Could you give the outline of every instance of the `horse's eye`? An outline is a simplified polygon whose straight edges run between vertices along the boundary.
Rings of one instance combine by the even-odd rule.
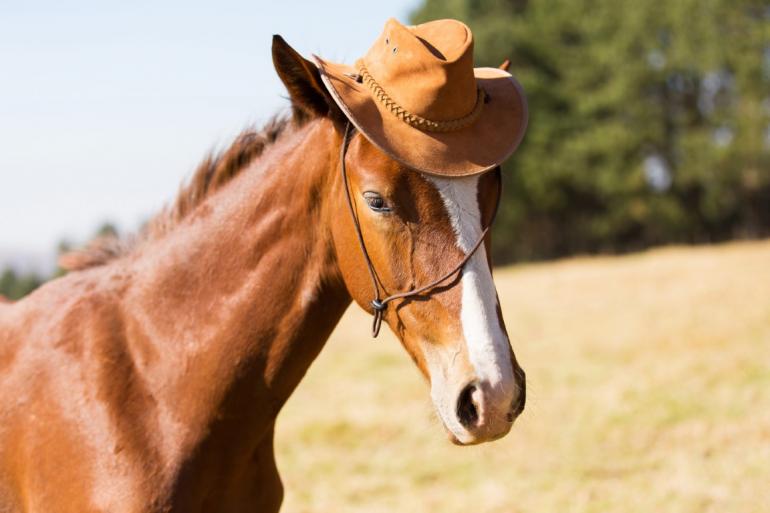
[[[377,193],[372,191],[368,191],[364,193],[364,197],[368,205],[373,211],[378,212],[389,212],[391,209],[387,205],[384,199]]]

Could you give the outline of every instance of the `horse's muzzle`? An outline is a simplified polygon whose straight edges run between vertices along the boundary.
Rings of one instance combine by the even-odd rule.
[[[494,385],[484,382],[472,381],[462,388],[457,398],[455,413],[460,424],[466,432],[462,439],[452,435],[453,442],[463,445],[475,444],[495,440],[505,436],[510,430],[515,420],[524,410],[526,399],[526,378],[523,370],[515,365],[514,370],[514,379],[512,385],[506,386],[502,384]]]

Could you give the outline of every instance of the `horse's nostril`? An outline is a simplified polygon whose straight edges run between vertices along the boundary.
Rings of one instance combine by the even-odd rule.
[[[478,421],[479,417],[477,408],[473,401],[473,394],[476,389],[476,385],[472,383],[465,387],[458,397],[457,408],[457,415],[460,422],[465,428],[470,428],[475,426]]]

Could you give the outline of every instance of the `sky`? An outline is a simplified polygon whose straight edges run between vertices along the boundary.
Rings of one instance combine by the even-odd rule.
[[[128,2],[0,0],[0,252],[51,253],[61,239],[83,243],[105,220],[115,223],[121,230],[133,230],[171,199],[207,151],[226,145],[245,126],[262,123],[288,105],[285,90],[275,74],[270,55],[271,35],[280,34],[306,58],[313,53],[341,62],[352,62],[367,51],[390,16],[405,22],[419,0],[372,2],[337,0],[309,1],[132,1]]]

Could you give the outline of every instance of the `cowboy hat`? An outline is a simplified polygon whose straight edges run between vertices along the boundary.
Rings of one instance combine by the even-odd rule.
[[[391,157],[419,171],[434,175],[449,176],[466,176],[481,173],[495,167],[511,155],[523,138],[527,123],[527,103],[522,88],[512,76],[501,68],[473,68],[473,39],[471,31],[464,23],[454,20],[439,20],[408,27],[391,18],[379,37],[364,57],[351,66],[327,61],[315,56],[323,82],[336,102],[356,128],[374,144]]]

